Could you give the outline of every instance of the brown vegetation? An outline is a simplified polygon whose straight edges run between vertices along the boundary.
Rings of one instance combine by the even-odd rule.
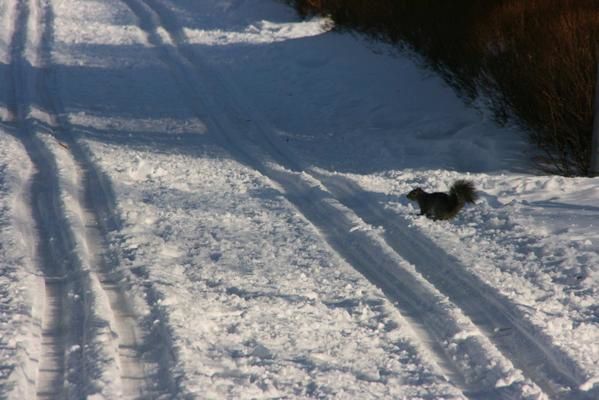
[[[364,0],[292,0],[300,13],[323,13],[331,16],[339,26],[355,29],[407,46],[423,56],[427,62],[464,95],[473,98],[480,94],[488,97],[499,121],[513,120],[525,128],[544,154],[539,164],[564,175],[589,174],[594,91],[599,48],[599,0]]]

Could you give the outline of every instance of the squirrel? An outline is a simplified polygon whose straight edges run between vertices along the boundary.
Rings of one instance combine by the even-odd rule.
[[[457,180],[452,185],[448,194],[440,192],[429,193],[420,188],[414,189],[407,194],[408,199],[418,202],[420,209],[420,215],[424,215],[429,218],[435,220],[447,220],[455,217],[462,208],[466,202],[473,203],[477,200],[478,196],[475,191],[473,182],[465,180]]]

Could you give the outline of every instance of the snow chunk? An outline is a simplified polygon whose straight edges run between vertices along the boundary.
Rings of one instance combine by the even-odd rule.
[[[277,23],[266,21],[261,21],[255,24],[248,26],[243,32],[230,32],[219,30],[213,30],[211,31],[187,28],[184,28],[184,32],[190,43],[213,46],[222,46],[236,44],[265,44],[320,35],[329,31],[334,27],[333,23],[329,18],[315,17],[310,20],[299,22]]]

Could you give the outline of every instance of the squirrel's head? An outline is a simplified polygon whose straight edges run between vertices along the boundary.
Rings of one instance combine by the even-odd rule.
[[[410,200],[417,200],[424,192],[421,188],[418,188],[414,189],[407,194],[407,198]]]

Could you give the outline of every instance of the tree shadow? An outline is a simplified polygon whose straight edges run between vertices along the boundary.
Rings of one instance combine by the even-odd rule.
[[[65,63],[51,66],[57,80],[50,96],[61,96],[73,135],[123,146],[133,146],[148,150],[198,152],[223,146],[220,119],[231,119],[238,135],[250,143],[256,138],[259,152],[261,143],[268,141],[291,157],[304,161],[305,166],[314,166],[329,170],[362,174],[403,169],[448,169],[463,172],[489,172],[515,168],[521,151],[516,141],[501,145],[505,132],[483,121],[479,112],[466,109],[439,78],[427,77],[411,62],[386,55],[374,54],[367,44],[348,35],[326,34],[262,44],[234,44],[226,46],[184,45],[180,50],[194,68],[194,77],[186,76],[156,52],[155,48],[138,45],[72,44],[57,44],[57,53],[71,54]],[[1,64],[0,108],[9,109],[10,65]],[[188,84],[191,79],[204,81],[208,90],[200,93]],[[35,98],[30,102],[43,110],[44,99]],[[370,57],[368,62],[354,62],[356,58]],[[35,76],[34,71],[19,71],[26,76]],[[211,106],[194,101],[206,100]],[[360,85],[369,86],[367,90],[360,89]]]

